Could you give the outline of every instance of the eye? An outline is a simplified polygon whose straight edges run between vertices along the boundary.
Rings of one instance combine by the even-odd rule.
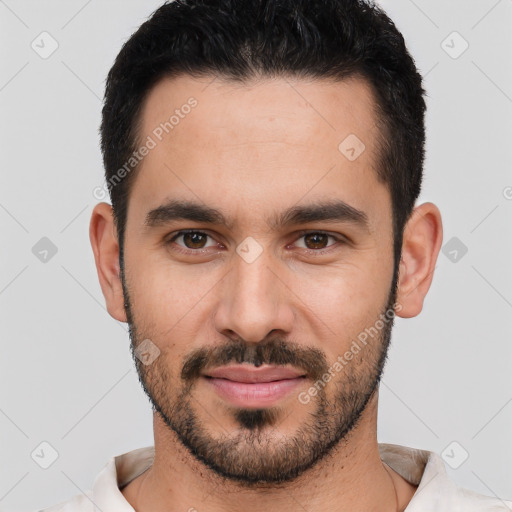
[[[168,246],[170,246],[173,250],[187,254],[200,253],[206,252],[207,249],[221,245],[213,239],[213,237],[204,232],[195,230],[183,230],[176,233],[164,243]],[[345,239],[322,231],[304,231],[299,233],[299,237],[294,246],[304,250],[311,254],[322,254],[331,250],[331,248],[341,243],[345,243]],[[212,240],[208,245],[208,239]],[[329,243],[330,240],[335,243]]]
[[[187,230],[189,231],[181,231],[177,233],[171,238],[166,242],[169,244],[176,242],[179,247],[190,250],[183,252],[196,251],[217,245],[216,244],[215,240],[211,245],[207,245],[207,239],[211,237],[207,234],[203,232],[199,231]],[[177,243],[180,238],[184,244]]]
[[[297,240],[303,240],[302,244],[298,246],[312,252],[320,252],[325,249],[328,249],[333,246],[338,242],[344,243],[344,241],[341,237],[337,237],[333,235],[323,232],[317,231],[319,232],[304,232],[300,233],[300,238]],[[329,239],[333,239],[335,243],[328,244]]]

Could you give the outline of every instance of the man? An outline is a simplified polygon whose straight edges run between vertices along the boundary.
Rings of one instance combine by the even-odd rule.
[[[422,81],[397,29],[381,10],[367,2],[350,0],[178,0],[164,5],[126,42],[108,76],[101,129],[102,149],[112,206],[100,202],[93,212],[89,231],[99,278],[110,316],[129,324],[132,352],[142,385],[154,408],[154,447],[141,448],[110,460],[89,492],[49,510],[166,512],[183,511],[373,511],[390,512],[507,510],[512,504],[458,488],[446,475],[442,461],[435,453],[378,443],[376,433],[379,382],[386,359],[395,314],[406,319],[420,314],[443,239],[440,210],[432,202],[414,206],[421,189],[425,131]]]

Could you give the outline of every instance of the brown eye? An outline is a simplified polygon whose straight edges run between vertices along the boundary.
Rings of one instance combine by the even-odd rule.
[[[207,237],[204,233],[192,232],[183,234],[183,240],[187,248],[193,249],[197,249],[204,248],[206,241]]]
[[[327,249],[336,244],[336,242],[341,243],[344,241],[341,237],[336,237],[327,233],[321,232],[305,232],[307,233],[301,233],[299,240],[304,242],[298,244],[299,247],[312,251],[322,251],[323,249]],[[335,243],[329,243],[329,239],[334,240]]]
[[[312,234],[305,235],[304,238],[307,248],[312,249],[323,249],[327,247],[328,240],[329,236],[325,234],[319,233],[310,233]]]
[[[195,231],[181,231],[169,240],[168,244],[175,244],[179,247],[185,249],[195,250],[199,250],[214,246],[215,246],[215,242],[213,239],[208,246],[207,243],[209,238],[211,239],[209,235],[203,232]],[[180,244],[180,239],[183,241]]]

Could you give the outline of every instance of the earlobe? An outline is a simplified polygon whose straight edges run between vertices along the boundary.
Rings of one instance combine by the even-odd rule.
[[[432,203],[425,203],[415,208],[404,229],[402,248],[402,253],[399,270],[397,301],[401,306],[398,316],[408,318],[418,315],[422,311],[424,299],[430,287],[442,241],[442,219],[438,208]]]
[[[124,307],[124,299],[120,277],[119,258],[119,245],[113,217],[112,207],[106,203],[99,203],[95,207],[92,213],[89,230],[90,240],[94,255],[97,272],[103,294],[105,298],[107,309],[111,316],[121,322],[127,322],[126,313]]]

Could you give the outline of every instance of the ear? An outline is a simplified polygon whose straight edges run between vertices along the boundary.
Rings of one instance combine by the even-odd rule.
[[[405,226],[404,231],[398,281],[397,301],[401,306],[401,310],[396,312],[399,317],[408,318],[418,315],[422,309],[424,299],[430,287],[437,259],[442,243],[443,233],[441,215],[437,206],[432,203],[427,202],[415,208]]]
[[[94,254],[95,262],[102,291],[105,298],[108,312],[114,318],[122,322],[127,322],[126,313],[124,307],[124,300],[120,275],[118,238],[113,216],[112,207],[106,203],[100,203],[95,206],[92,214],[89,231],[90,240]]]

